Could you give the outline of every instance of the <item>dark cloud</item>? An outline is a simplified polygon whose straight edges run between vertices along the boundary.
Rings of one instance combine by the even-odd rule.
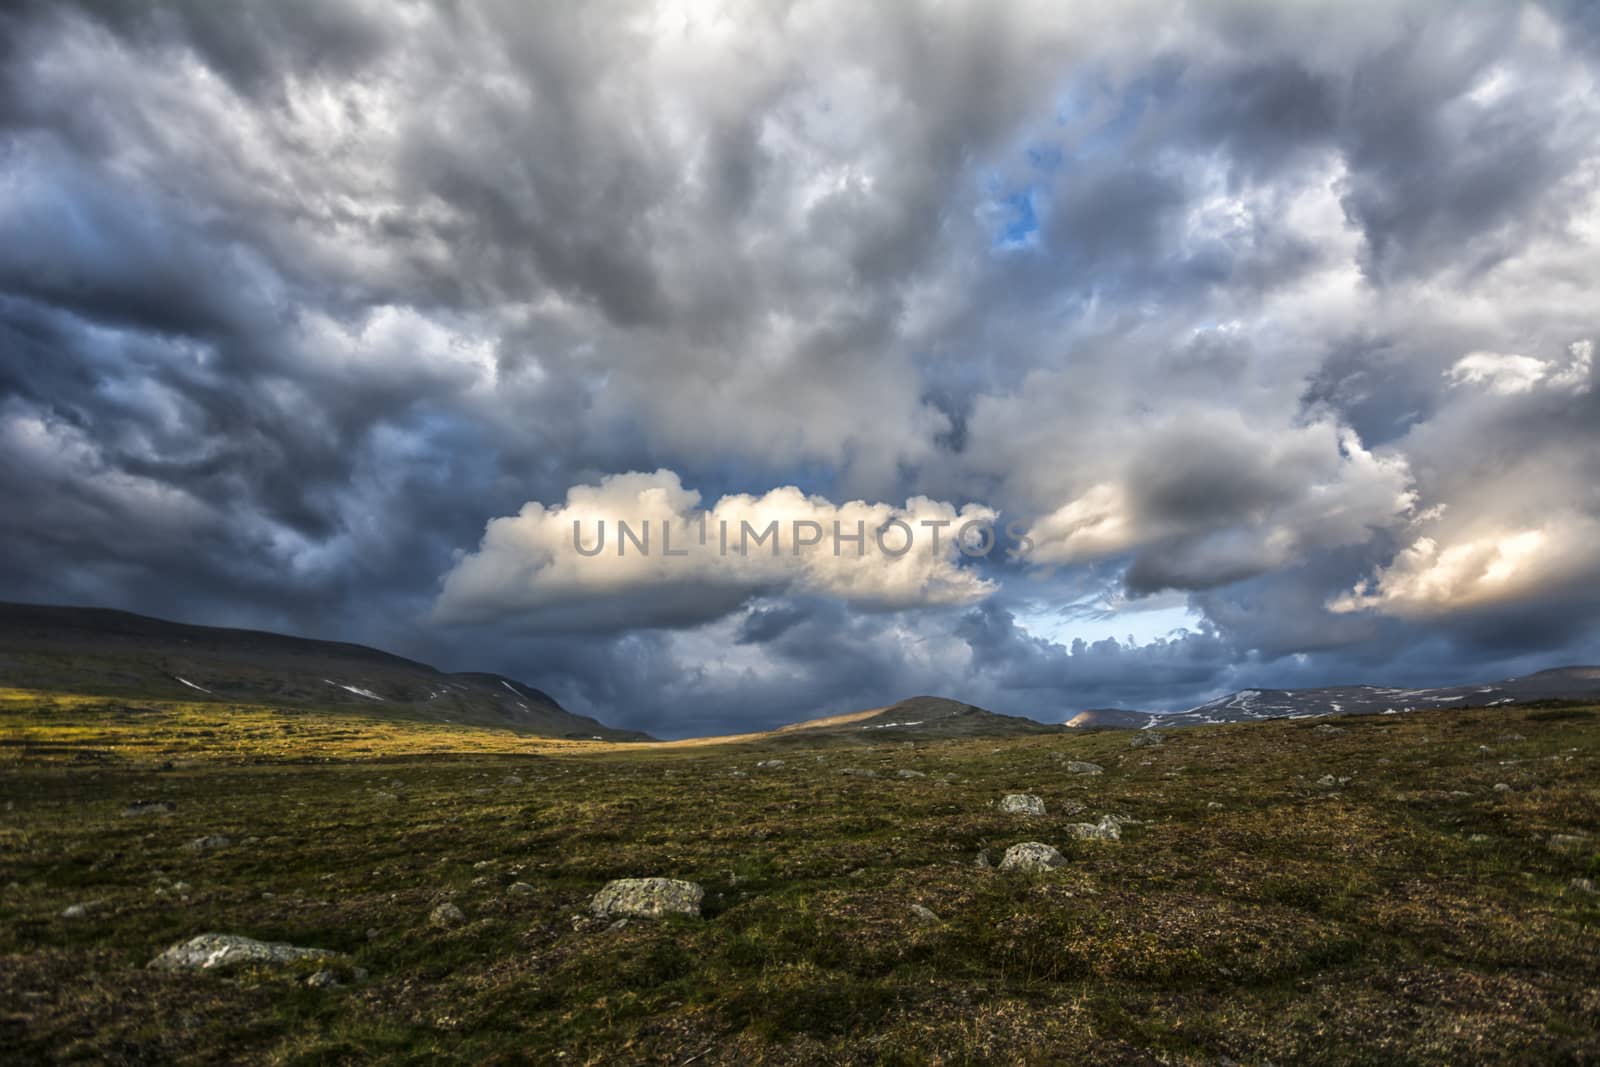
[[[275,3],[248,7],[172,2],[13,4],[0,11],[0,486],[0,596],[91,603],[375,642],[449,666],[499,668],[617,723],[681,733],[850,709],[929,690],[1032,715],[1112,703],[1175,706],[1232,686],[1384,679],[1419,683],[1593,655],[1600,568],[1584,548],[1600,516],[1592,475],[1600,456],[1592,344],[1600,25],[1586,4],[1453,5],[1090,4],[1028,13],[896,4],[700,16],[639,5]],[[834,500],[982,502],[1029,524],[1059,518],[1055,556],[983,564],[997,591],[982,604],[874,612],[775,588],[684,583],[642,616],[626,591],[562,607],[570,627],[520,627],[514,613],[456,628],[434,621],[441,580],[479,547],[487,522],[620,472],[668,469],[709,498],[791,484]],[[1149,601],[1188,596],[1186,634],[1113,641],[1062,602],[1090,585]],[[1510,569],[1504,593],[1479,579]]]

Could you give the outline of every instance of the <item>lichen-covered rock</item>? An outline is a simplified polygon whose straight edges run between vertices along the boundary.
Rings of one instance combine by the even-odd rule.
[[[460,925],[466,921],[466,916],[458,906],[449,902],[444,902],[434,908],[429,917],[431,923],[436,926],[443,927],[452,927]]]
[[[926,773],[913,769],[905,768],[896,771],[896,777],[902,779],[921,779],[927,777]]]
[[[1077,775],[1098,775],[1103,772],[1103,768],[1097,764],[1081,761],[1071,761],[1066,764],[1065,768],[1069,773]]]
[[[1112,817],[1103,817],[1099,823],[1084,823],[1070,824],[1064,828],[1065,832],[1076,839],[1115,841],[1120,841],[1120,824]]]
[[[1134,748],[1153,747],[1160,746],[1166,738],[1163,734],[1153,731],[1145,730],[1136,733],[1130,741],[1130,747]]]
[[[343,958],[343,953],[274,942],[265,942],[238,935],[207,933],[173,945],[150,962],[149,968],[171,971],[192,970],[218,970],[244,966],[283,966],[306,960],[334,960]]]
[[[232,843],[230,838],[221,834],[208,834],[187,843],[183,846],[187,851],[201,852],[210,851],[230,847]]]
[[[613,880],[592,898],[591,909],[596,917],[660,918],[670,915],[699,916],[705,890],[697,884],[681,880],[657,877]]]
[[[168,800],[135,800],[127,805],[120,814],[124,817],[135,817],[153,815],[165,816],[173,814],[176,809],[176,804]]]
[[[1046,872],[1062,866],[1066,861],[1057,849],[1049,845],[1038,842],[1022,842],[1007,849],[998,868],[1003,871]]]
[[[1045,814],[1045,806],[1043,801],[1040,797],[1029,794],[1009,794],[1002,797],[999,808],[1005,813],[1033,816],[1041,816]]]

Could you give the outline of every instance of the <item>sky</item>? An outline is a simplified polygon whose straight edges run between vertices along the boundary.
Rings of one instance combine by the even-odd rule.
[[[279,0],[271,4],[24,2],[0,10],[0,528],[0,599],[81,604],[372,644],[449,669],[496,670],[550,692],[571,709],[666,737],[753,728],[933,693],[1052,722],[1091,707],[1184,708],[1231,689],[1349,683],[1457,684],[1600,659],[1600,84],[1600,4],[1405,0],[782,3]],[[617,521],[758,528],[780,521],[778,551],[660,553],[616,554]],[[791,533],[833,526],[916,536],[905,554],[791,548]],[[614,541],[594,557],[574,551],[573,521],[590,544],[604,519]],[[948,536],[965,522],[995,537],[986,554]]]

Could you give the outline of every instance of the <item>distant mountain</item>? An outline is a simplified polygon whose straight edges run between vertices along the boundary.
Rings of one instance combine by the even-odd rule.
[[[1163,714],[1112,709],[1086,711],[1067,721],[1071,728],[1131,728],[1168,727],[1347,714],[1387,714],[1426,709],[1494,706],[1548,699],[1577,700],[1600,700],[1600,666],[1558,668],[1486,684],[1440,688],[1409,689],[1366,685],[1299,689],[1246,689],[1181,712]]]
[[[917,696],[886,707],[790,724],[764,736],[774,739],[814,740],[820,737],[868,742],[884,740],[930,740],[944,738],[990,736],[1014,736],[1060,732],[1061,726],[1045,724],[1026,718],[1001,714],[955,700],[933,696]]]
[[[1079,713],[1064,723],[1066,727],[1077,729],[1143,729],[1151,727],[1162,720],[1164,716],[1158,713],[1112,708],[1107,709],[1090,709]]]
[[[593,719],[568,712],[547,694],[509,678],[487,673],[450,673],[365,646],[300,638],[270,632],[187,625],[115,610],[0,603],[0,686],[149,699],[203,699],[327,708],[354,708],[391,717],[501,727],[541,736],[612,740],[648,740],[647,734],[612,729]]]

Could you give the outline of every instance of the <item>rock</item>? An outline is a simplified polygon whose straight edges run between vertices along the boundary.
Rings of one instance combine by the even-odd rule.
[[[855,768],[851,767],[841,769],[840,773],[849,776],[865,778],[876,778],[879,776],[875,770]]]
[[[1037,796],[1029,794],[1009,794],[1002,797],[999,808],[1005,813],[1033,816],[1043,816],[1045,812],[1045,806],[1043,800]]]
[[[658,918],[670,915],[699,916],[704,894],[703,888],[695,883],[670,878],[653,877],[614,880],[601,889],[592,899],[591,910],[598,917]]]
[[[1497,793],[1506,793],[1511,791],[1511,787],[1507,783],[1501,782],[1493,785],[1493,791]]]
[[[1054,847],[1038,842],[1022,842],[1007,849],[999,865],[999,869],[1003,871],[1016,870],[1026,872],[1044,872],[1052,870],[1065,864],[1065,859]]]
[[[67,920],[78,920],[83,919],[94,913],[105,909],[107,903],[102,900],[91,900],[84,902],[70,905],[59,914],[61,918]]]
[[[153,969],[170,971],[191,970],[217,970],[240,966],[283,966],[306,960],[334,960],[344,958],[342,953],[275,942],[265,942],[237,935],[206,933],[173,945],[155,958],[148,966]]]
[[[536,894],[537,890],[530,884],[525,882],[517,881],[507,886],[506,891],[509,895],[518,896],[532,896]]]
[[[1320,735],[1327,736],[1342,734],[1347,732],[1346,728],[1332,725],[1327,723],[1322,723],[1313,728],[1312,732]]]
[[[1589,895],[1595,895],[1600,892],[1592,879],[1587,878],[1575,877],[1569,883],[1569,888],[1577,892]]]
[[[501,784],[509,787],[523,785],[523,779],[514,774],[503,777]]]
[[[1087,810],[1087,804],[1078,800],[1070,799],[1059,804],[1060,814],[1068,816],[1072,816],[1081,814]]]
[[[335,973],[330,970],[324,969],[311,974],[304,983],[310,988],[323,989],[337,988],[341,985]]]
[[[1070,824],[1064,828],[1065,832],[1074,838],[1086,840],[1120,841],[1120,825],[1109,817],[1105,817],[1098,823],[1082,823]]]
[[[1481,833],[1474,833],[1469,835],[1467,839],[1469,843],[1487,843],[1490,839],[1488,835]]]
[[[986,869],[992,867],[989,851],[983,848],[978,854],[973,864],[979,868]]]
[[[373,941],[378,940],[381,936],[381,931],[377,928],[368,928],[365,933],[365,935],[368,941]]]
[[[1585,847],[1589,842],[1588,836],[1580,834],[1552,834],[1548,840],[1549,847],[1556,850],[1566,851]]]
[[[135,800],[126,806],[121,813],[122,817],[134,817],[152,815],[164,816],[173,814],[176,809],[176,803],[166,800]]]
[[[1070,761],[1064,766],[1068,773],[1079,775],[1098,775],[1103,773],[1103,767],[1092,763],[1080,761]]]
[[[1331,789],[1336,788],[1338,784],[1337,778],[1330,774],[1326,774],[1318,779],[1315,784],[1320,788]]]
[[[913,918],[922,924],[936,924],[941,921],[936,913],[921,904],[912,904],[909,910]]]
[[[896,777],[902,779],[922,779],[927,777],[926,773],[913,769],[906,768],[896,771]]]
[[[1130,740],[1129,747],[1133,748],[1156,747],[1164,743],[1165,735],[1154,731],[1143,730],[1136,733]]]
[[[459,907],[450,902],[445,902],[438,905],[429,915],[429,920],[433,925],[441,927],[452,927],[460,925],[466,921],[466,916]]]
[[[380,791],[375,794],[374,799],[381,802],[397,802],[400,798],[397,794],[385,791]]]
[[[607,928],[607,932],[614,933],[620,932],[626,928],[629,922],[628,918],[619,918],[610,924]]]
[[[183,846],[187,851],[198,852],[211,851],[229,847],[232,843],[231,839],[221,834],[208,834],[187,843]]]
[[[1226,806],[1222,803],[1217,801],[1212,801],[1207,804],[1207,810],[1223,810]]]
[[[730,777],[741,778],[748,777],[748,772],[741,770],[734,770],[730,772]]]
[[[755,764],[757,769],[776,769],[781,768],[785,765],[785,761],[781,759],[769,759],[760,761]]]

